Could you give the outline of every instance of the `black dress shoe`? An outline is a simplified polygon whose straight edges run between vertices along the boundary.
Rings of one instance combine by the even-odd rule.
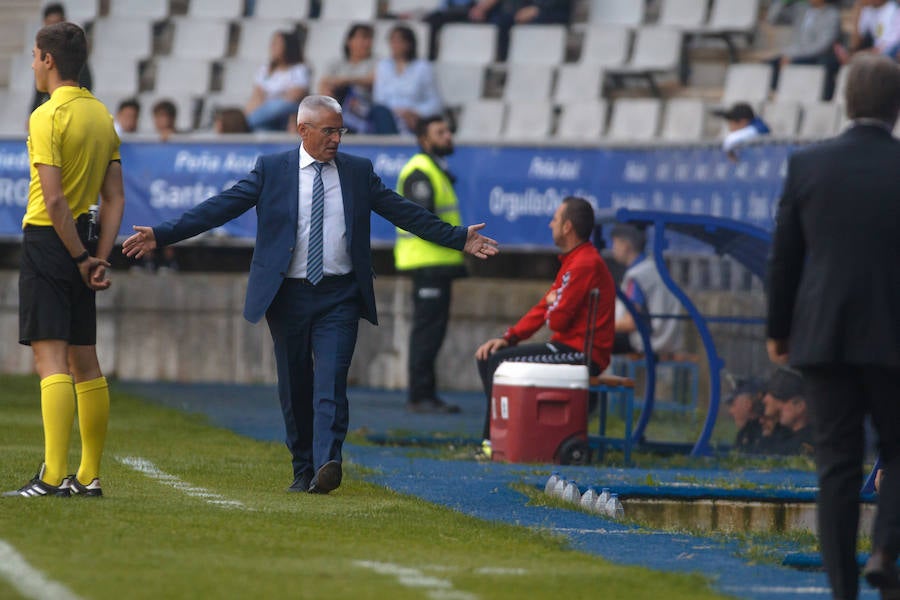
[[[883,599],[900,599],[900,578],[896,564],[896,558],[892,559],[882,550],[874,550],[867,561],[863,570],[863,574],[868,583],[879,590]]]
[[[429,399],[416,402],[407,402],[406,407],[407,411],[415,413],[426,414],[455,414],[461,412],[460,407],[456,405],[449,404],[440,399],[437,398],[433,399]]]
[[[332,459],[321,466],[309,485],[308,492],[315,494],[327,494],[340,486],[342,479],[342,464]]]
[[[309,471],[297,476],[292,484],[288,487],[286,491],[291,493],[306,492],[308,491],[313,477],[313,472]]]

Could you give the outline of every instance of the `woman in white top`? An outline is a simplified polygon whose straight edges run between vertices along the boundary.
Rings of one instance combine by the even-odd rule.
[[[371,117],[375,133],[387,134],[414,131],[416,124],[420,118],[439,115],[443,108],[431,66],[428,61],[417,59],[416,42],[415,34],[409,27],[398,25],[392,29],[389,35],[389,42],[391,57],[381,60],[376,69],[373,94],[375,104],[372,109]]]
[[[248,123],[252,130],[266,130],[283,131],[289,127],[288,122],[289,118],[296,114],[299,103],[308,92],[309,84],[309,71],[302,61],[299,41],[296,35],[286,32],[276,32],[271,39],[269,65],[262,66],[256,78],[252,96],[245,109]]]

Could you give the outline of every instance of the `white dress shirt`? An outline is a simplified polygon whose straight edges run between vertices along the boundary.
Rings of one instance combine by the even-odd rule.
[[[324,272],[325,276],[346,274],[352,271],[351,259],[347,249],[346,226],[341,186],[336,166],[332,159],[322,169],[322,179],[325,192],[323,234],[323,254]],[[287,274],[287,278],[306,278],[313,184],[316,173],[314,165],[315,159],[307,153],[301,144],[299,166],[299,197],[297,235],[294,253]]]

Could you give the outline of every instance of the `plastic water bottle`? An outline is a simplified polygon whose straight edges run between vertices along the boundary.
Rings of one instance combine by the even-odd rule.
[[[611,493],[606,505],[606,510],[607,516],[616,520],[620,519],[624,517],[624,508],[616,493]]]
[[[597,497],[593,508],[594,512],[602,515],[606,515],[606,503],[608,502],[610,494],[610,489],[603,487],[600,493]]]
[[[565,490],[567,483],[566,479],[560,476],[553,490],[552,495],[559,498],[562,498],[564,490]]]
[[[579,502],[581,495],[580,490],[576,482],[573,480],[568,482],[564,490],[562,497],[564,501],[575,503]]]
[[[552,495],[555,487],[560,478],[560,475],[558,471],[553,471],[551,475],[548,479],[545,485],[544,490],[545,494],[549,494]]]
[[[596,501],[597,495],[593,487],[589,487],[581,497],[580,506],[584,509],[589,510],[593,510],[594,504]]]

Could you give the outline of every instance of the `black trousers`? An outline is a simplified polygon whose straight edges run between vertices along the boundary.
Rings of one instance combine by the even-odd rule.
[[[558,364],[584,364],[584,353],[566,345],[554,342],[539,344],[526,344],[508,347],[497,351],[486,360],[477,360],[477,366],[482,383],[486,399],[485,417],[483,429],[483,439],[490,439],[490,409],[493,375],[502,362],[511,361]],[[591,371],[594,375],[600,371],[596,365],[592,365]]]
[[[436,398],[437,393],[436,368],[437,357],[445,337],[450,314],[451,291],[453,276],[443,270],[426,269],[412,270],[413,291],[412,289],[413,315],[409,346],[408,369],[409,388],[408,401],[414,403]]]
[[[873,548],[882,550],[895,561],[900,547],[900,368],[836,364],[802,369],[812,410],[815,433],[815,452],[820,491],[818,498],[818,527],[824,565],[830,581],[833,597],[849,600],[857,599],[859,576],[856,555],[857,532],[859,519],[859,493],[863,482],[864,436],[864,417],[869,414],[877,435],[877,446],[884,472],[873,531]]]

